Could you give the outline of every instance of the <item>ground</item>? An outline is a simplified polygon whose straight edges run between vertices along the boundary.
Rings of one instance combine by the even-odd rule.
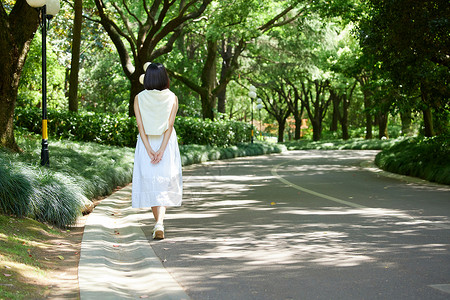
[[[11,216],[0,215],[0,299],[45,299],[79,299],[78,270],[82,238],[87,215],[79,217],[76,224],[67,230],[57,229],[28,218],[18,218]],[[102,199],[96,199],[93,204],[97,205]]]

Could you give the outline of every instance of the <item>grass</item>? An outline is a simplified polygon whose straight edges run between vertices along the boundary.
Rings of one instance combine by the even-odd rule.
[[[407,139],[397,144],[390,148],[383,151],[376,156],[375,163],[381,168],[387,171],[410,176],[418,177],[430,181],[450,185],[450,135],[443,135],[431,138],[418,137]]]
[[[11,153],[5,150],[0,150],[0,209],[3,213],[16,215],[20,217],[26,216],[61,227],[69,226],[75,223],[85,206],[90,204],[90,199],[110,194],[115,187],[126,184],[131,181],[134,156],[134,149],[123,147],[114,147],[91,143],[67,141],[50,141],[49,149],[50,157],[50,164],[49,168],[40,166],[40,137],[33,134],[23,133],[17,136],[18,144],[25,151],[21,153]]]
[[[29,299],[44,298],[49,292],[49,287],[46,287],[45,282],[48,275],[49,267],[47,260],[55,260],[55,257],[42,257],[41,253],[43,249],[48,249],[55,246],[50,241],[51,239],[63,237],[65,233],[54,229],[44,224],[28,218],[21,218],[19,219],[4,215],[0,215],[0,264],[2,269],[0,275],[0,299]]]
[[[354,139],[344,140],[328,140],[314,141],[302,139],[303,140],[285,142],[284,144],[288,150],[342,150],[346,149],[355,150],[380,150],[387,149],[400,142],[406,138],[386,139],[382,140],[376,139],[367,140],[359,138]]]
[[[80,142],[64,140],[54,141],[50,140],[49,146],[50,160],[50,167],[40,167],[40,158],[41,140],[39,136],[25,131],[16,132],[18,145],[23,149],[23,153],[12,153],[6,150],[0,150],[0,212],[11,214],[21,217],[26,216],[64,228],[75,223],[77,218],[93,198],[109,195],[115,187],[125,185],[131,182],[134,158],[134,148],[108,146],[90,142]],[[224,148],[196,145],[180,145],[180,149],[183,165],[187,165],[212,160],[271,153],[278,153],[284,151],[285,146],[258,142],[254,144],[245,144]]]

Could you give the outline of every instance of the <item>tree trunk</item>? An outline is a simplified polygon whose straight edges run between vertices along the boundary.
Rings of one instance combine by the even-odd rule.
[[[218,93],[217,97],[218,101],[218,112],[224,114],[225,114],[226,110],[226,91],[227,87],[226,86]]]
[[[341,124],[342,128],[342,136],[343,140],[348,140],[350,137],[348,127],[348,114],[350,103],[351,95],[353,94],[353,90],[352,90],[348,96],[348,94],[344,95],[343,102],[343,111],[342,116],[340,119]],[[353,88],[356,86],[354,84]]]
[[[373,129],[373,120],[372,116],[370,112],[371,104],[371,94],[367,87],[368,81],[368,77],[366,76],[362,76],[356,78],[358,82],[359,82],[362,89],[365,114],[365,119],[366,130],[365,139],[372,139],[373,137],[372,131]]]
[[[295,129],[294,140],[299,140],[301,137],[301,124],[302,122],[301,115],[294,115],[295,121]]]
[[[430,108],[429,107],[423,110],[424,130],[424,135],[427,137],[431,137],[435,135],[433,125],[432,113]]]
[[[332,100],[333,106],[332,119],[330,129],[330,131],[335,132],[336,132],[338,128],[339,114],[339,108],[340,100],[338,96],[333,96]]]
[[[380,139],[384,137],[389,138],[387,128],[388,128],[387,124],[388,120],[388,114],[387,112],[385,113],[380,113],[378,117],[379,134],[378,137]]]
[[[284,135],[286,123],[286,118],[282,118],[284,119],[279,119],[277,120],[279,125],[278,128],[278,143],[280,143],[284,142]]]
[[[226,40],[228,41],[222,40],[221,51],[220,51],[222,58],[222,65],[220,77],[220,82],[224,82],[228,80],[227,75],[228,74],[231,67],[231,60],[233,56],[232,52],[233,48],[230,43],[230,39]],[[227,89],[226,85],[218,94],[217,96],[218,100],[218,112],[221,113],[225,114],[226,110],[226,87]]]
[[[0,104],[0,147],[5,147],[17,152],[20,151],[14,137],[14,111],[17,98],[18,88],[19,82],[27,54],[28,54],[30,44],[39,25],[39,16],[37,11],[29,6],[25,0],[17,0],[9,15],[4,11],[3,2],[0,7]]]
[[[202,111],[203,119],[207,119],[214,120],[214,113],[213,109],[214,101],[214,97],[212,94],[206,93],[202,93],[201,95]]]
[[[143,87],[138,78],[135,78],[138,76],[134,76],[130,79],[131,85],[130,91],[129,106],[129,116],[131,117],[135,115],[134,112],[134,99],[136,95],[140,93],[143,89]]]
[[[311,119],[311,123],[313,127],[313,141],[318,141],[321,139],[322,129],[322,124],[321,120],[317,119]]]
[[[78,80],[80,60],[81,33],[82,25],[82,0],[74,0],[74,8],[75,14],[73,28],[72,51],[71,66],[69,88],[69,111],[78,112]]]
[[[212,92],[216,85],[216,69],[217,47],[217,41],[207,40],[207,56],[204,67],[202,71],[201,77],[202,87],[204,91],[201,95],[202,108],[203,118],[214,119],[214,114],[213,110],[215,106],[215,97]]]
[[[402,125],[402,135],[405,136],[409,136],[412,134],[411,125],[411,109],[408,109],[408,110],[400,112],[400,116]]]

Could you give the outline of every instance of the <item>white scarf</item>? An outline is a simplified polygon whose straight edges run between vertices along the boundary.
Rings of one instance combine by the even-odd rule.
[[[139,108],[145,132],[148,135],[162,135],[168,128],[170,114],[175,100],[175,94],[168,89],[162,90],[144,90],[138,94],[138,98]]]

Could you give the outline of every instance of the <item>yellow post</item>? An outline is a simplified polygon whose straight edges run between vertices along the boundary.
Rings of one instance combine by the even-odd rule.
[[[47,122],[47,119],[43,119],[42,122],[42,139],[47,140],[48,138]]]

